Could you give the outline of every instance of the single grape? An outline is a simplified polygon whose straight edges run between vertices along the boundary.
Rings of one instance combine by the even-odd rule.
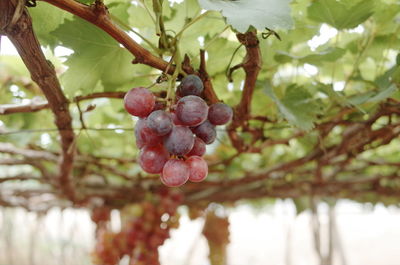
[[[147,123],[148,127],[154,131],[157,135],[162,136],[167,134],[172,130],[173,124],[172,120],[169,114],[162,110],[156,110],[151,113],[147,118]]]
[[[155,97],[152,92],[151,92],[147,89],[143,87],[136,87],[138,88],[134,88],[127,92],[124,98],[124,105],[127,112],[134,116],[141,117],[147,117],[153,109],[155,105]]]
[[[207,177],[208,173],[208,167],[207,163],[202,157],[196,156],[190,156],[186,161],[186,162],[189,166],[190,173],[189,176],[189,180],[193,182],[200,182],[202,181]]]
[[[142,148],[146,145],[157,145],[161,143],[162,143],[163,138],[158,135],[151,129],[149,128],[148,124],[147,119],[139,119],[139,120],[136,124],[135,129],[136,143],[138,147],[138,148]]]
[[[136,124],[134,132],[135,133],[136,143],[137,147],[141,149],[142,148],[145,146],[145,142],[141,135],[141,131],[142,131],[145,124],[145,120],[140,118]]]
[[[208,106],[204,100],[197,96],[185,96],[178,101],[176,110],[176,114],[178,118],[184,125],[191,126],[197,126],[204,122],[207,118],[208,112]]]
[[[215,126],[211,124],[207,119],[205,122],[198,126],[192,129],[196,136],[203,140],[206,144],[210,144],[214,142],[216,138],[216,130]]]
[[[232,119],[233,115],[233,113],[232,108],[227,105],[223,103],[219,102],[214,104],[210,106],[208,114],[208,120],[214,125],[222,125],[226,124]]]
[[[139,156],[139,163],[143,170],[148,173],[155,174],[161,173],[163,168],[165,164],[168,160],[169,158],[169,154],[167,150],[161,145],[157,145],[153,146],[146,146],[140,151]]]
[[[188,127],[184,126],[174,126],[169,134],[164,137],[164,145],[165,147],[171,154],[176,155],[182,155],[180,156],[187,154],[193,148],[194,142],[194,136],[192,132]]]
[[[183,97],[186,96],[190,95],[201,96],[202,92],[203,92],[204,86],[202,80],[196,75],[188,75],[182,79],[181,83],[178,87],[178,94]]]
[[[181,160],[175,159],[170,159],[165,165],[162,171],[161,178],[161,180],[166,186],[171,187],[177,187],[182,185],[188,181],[189,177],[189,168],[188,164]]]
[[[186,155],[189,156],[200,156],[200,157],[204,155],[206,151],[206,145],[203,140],[198,137],[195,137],[195,139],[194,144],[192,150]]]
[[[175,111],[171,111],[170,114],[174,124],[177,125],[184,125],[178,118]]]

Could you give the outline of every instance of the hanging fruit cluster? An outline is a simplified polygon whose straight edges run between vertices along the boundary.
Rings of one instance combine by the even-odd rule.
[[[167,110],[158,109],[154,94],[144,87],[137,87],[130,90],[125,96],[124,105],[127,112],[139,118],[135,128],[136,144],[141,149],[138,160],[140,165],[145,172],[153,174],[161,174],[161,180],[166,186],[173,187],[181,186],[189,180],[193,182],[199,182],[205,179],[208,173],[208,166],[203,157],[206,151],[206,145],[213,143],[216,138],[216,126],[226,124],[232,119],[233,111],[229,106],[223,103],[216,103],[208,106],[202,97],[204,86],[200,78],[195,75],[188,75],[182,79],[177,91],[177,97],[178,101]]]
[[[108,265],[116,265],[124,257],[129,257],[130,261],[129,265],[159,265],[158,247],[163,245],[164,241],[169,238],[170,228],[177,228],[179,225],[179,216],[177,213],[177,208],[181,203],[183,198],[181,194],[171,190],[164,189],[152,195],[151,201],[145,201],[133,207],[121,210],[124,214],[122,227],[120,232],[112,232],[109,227],[103,225],[99,228],[97,236],[97,241],[93,255],[95,264]],[[106,222],[102,217],[100,223]]]

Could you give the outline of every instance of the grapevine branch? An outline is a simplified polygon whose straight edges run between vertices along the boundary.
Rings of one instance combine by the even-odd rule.
[[[25,113],[34,112],[49,108],[49,104],[46,102],[35,102],[33,101],[29,104],[6,104],[0,105],[0,115],[6,114],[21,113]]]
[[[211,80],[207,72],[206,67],[206,63],[205,52],[204,50],[200,50],[200,63],[199,74],[203,82],[204,86],[204,93],[205,97],[211,104],[216,103],[219,101],[219,100],[213,88]]]
[[[233,67],[230,71],[230,76],[235,69],[243,68],[246,75],[241,100],[238,105],[234,109],[234,113],[233,120],[228,130],[228,134],[234,147],[240,152],[249,151],[245,145],[243,139],[238,134],[236,130],[238,128],[250,119],[251,102],[258,74],[261,69],[262,63],[262,59],[256,32],[250,31],[244,34],[240,33],[236,35],[240,43],[246,47],[246,55],[242,63]]]
[[[328,146],[321,146],[319,142],[313,150],[303,157],[283,162],[262,172],[244,172],[240,178],[232,179],[221,176],[224,180],[220,181],[212,180],[194,184],[187,183],[182,189],[186,197],[185,204],[191,205],[211,201],[222,202],[264,197],[295,198],[311,194],[316,195],[349,198],[356,198],[372,192],[380,196],[398,196],[400,192],[397,188],[390,186],[382,186],[380,180],[395,181],[400,178],[398,174],[399,164],[388,161],[382,161],[374,162],[357,159],[357,155],[387,144],[400,135],[400,124],[397,119],[400,115],[399,104],[387,103],[381,105],[380,109],[367,120],[355,121],[334,120],[317,126],[324,138],[330,136],[336,126],[343,126],[342,141]],[[123,170],[133,161],[118,160],[113,164],[106,164],[99,161],[104,159],[108,160],[113,158],[104,158],[94,157],[88,154],[79,154],[76,158],[76,169],[80,175],[79,190],[84,197],[83,201],[90,201],[91,198],[100,197],[104,199],[107,205],[118,208],[127,203],[141,201],[146,192],[146,187],[157,189],[162,185],[155,176],[143,178],[138,175],[126,175]],[[14,156],[33,157],[40,159],[45,159],[45,152],[57,157],[59,153],[52,153],[36,149],[23,149],[14,147],[8,144],[2,144],[0,148],[0,152]],[[378,168],[384,166],[392,172],[386,175],[380,174],[371,177],[365,170],[366,166]],[[229,159],[212,165],[209,172],[216,172],[220,174],[219,168],[225,168],[238,154]],[[372,128],[375,122],[385,116],[392,116],[393,122],[380,128]],[[106,179],[111,175],[118,176],[125,183],[122,187],[110,184]],[[315,169],[318,164],[322,167],[329,166],[329,171],[321,171],[321,179],[314,179]],[[37,193],[15,192],[12,196],[37,196]],[[93,184],[90,180],[95,176],[106,181],[102,184]],[[289,174],[295,174],[299,179],[289,181],[285,177]],[[358,176],[343,181],[336,177],[343,175],[349,177],[354,175]],[[356,165],[349,163],[355,158],[364,165]],[[276,141],[275,145],[284,144],[280,141]],[[7,158],[3,164],[10,162]],[[10,177],[7,181],[14,181]],[[292,136],[297,137],[297,133]]]
[[[60,187],[65,195],[71,200],[75,200],[75,193],[71,178],[74,156],[74,142],[75,136],[71,125],[72,119],[68,109],[68,101],[63,93],[54,68],[46,59],[42,51],[39,43],[33,31],[31,18],[23,5],[24,1],[18,0],[0,1],[0,24],[1,34],[5,35],[11,40],[28,69],[31,75],[32,80],[36,82],[43,92],[55,117],[55,123],[59,131],[61,138],[62,156],[60,157],[59,168],[60,171],[59,176]]]
[[[28,159],[37,160],[58,161],[58,156],[46,151],[42,151],[29,149],[19,148],[9,143],[0,143],[0,152],[3,153],[22,156]]]

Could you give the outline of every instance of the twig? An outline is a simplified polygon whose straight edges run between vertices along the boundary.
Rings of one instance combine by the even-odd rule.
[[[36,160],[37,159],[41,159],[51,161],[58,161],[58,157],[55,155],[49,152],[45,151],[40,151],[28,149],[19,148],[9,143],[0,143],[0,152],[2,153],[6,153],[16,155],[20,155],[28,159]]]
[[[30,104],[8,104],[0,105],[0,115],[18,113],[34,112],[49,108],[49,104],[46,102],[35,103],[33,100]]]
[[[255,32],[250,31],[244,34],[238,33],[237,37],[240,43],[246,47],[246,55],[242,63],[234,67],[234,69],[243,68],[246,74],[242,96],[240,102],[234,109],[234,113],[233,120],[230,125],[228,130],[228,134],[234,147],[236,148],[238,152],[245,152],[250,148],[244,144],[243,140],[236,131],[236,128],[240,127],[249,120],[250,116],[251,103],[253,94],[257,79],[258,74],[261,68],[262,63],[262,59],[259,45],[259,41]],[[255,138],[254,142],[258,140]]]
[[[218,96],[216,94],[213,88],[210,77],[209,76],[206,69],[206,63],[205,52],[204,50],[200,50],[200,59],[199,74],[201,79],[202,79],[204,86],[204,95],[205,97],[211,104],[219,102]]]

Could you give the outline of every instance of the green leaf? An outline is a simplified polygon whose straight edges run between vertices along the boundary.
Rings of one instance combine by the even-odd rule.
[[[296,56],[283,51],[277,51],[277,52],[274,57],[274,60],[281,63],[287,63],[292,61],[293,60],[297,60],[302,63],[307,63],[316,65],[320,65],[322,61],[323,62],[334,62],[340,58],[345,54],[346,50],[337,47],[333,48],[332,47],[324,50],[320,52],[315,52],[315,53],[304,56]]]
[[[362,1],[355,5],[351,6],[343,1],[331,0],[319,0],[313,2],[308,9],[308,17],[313,20],[319,22],[328,24],[340,30],[353,28],[364,22],[366,20],[373,14],[374,10],[374,0],[368,0]]]
[[[303,63],[307,63],[311,64],[318,65],[322,62],[334,62],[339,59],[345,54],[346,50],[340,48],[334,47],[336,48],[329,48],[325,50],[318,53],[311,54],[304,57],[299,60]]]
[[[37,6],[34,8],[30,8],[28,9],[32,19],[33,26],[35,33],[39,39],[40,43],[43,45],[49,45],[53,47],[59,42],[56,37],[49,33],[53,31],[63,23],[66,18],[72,18],[72,15],[54,6],[44,2],[39,1],[41,2],[37,2]]]
[[[318,90],[322,92],[328,96],[331,100],[339,104],[339,105],[348,107],[353,105],[347,100],[347,98],[333,89],[332,85],[325,84],[321,83],[319,83],[318,86]]]
[[[391,85],[385,88],[381,89],[378,90],[376,94],[368,99],[367,102],[373,102],[378,103],[390,97],[394,92],[398,91],[398,89],[396,85],[395,84],[391,84]]]
[[[389,70],[381,76],[377,78],[374,82],[377,88],[377,89],[368,91],[364,93],[352,97],[348,100],[353,104],[376,103],[381,102],[392,96],[395,92],[399,90],[396,84],[396,79],[400,74],[400,67],[395,66]]]
[[[125,83],[133,80],[134,70],[134,66],[131,64],[132,56],[127,50],[123,48],[113,39],[108,35],[96,27],[79,19],[73,20],[68,20],[55,31],[53,33],[61,42],[65,46],[74,50],[74,54],[69,57],[65,64],[69,67],[62,77],[62,81],[67,94],[72,96],[77,94],[81,90],[88,92],[92,92],[100,81],[105,90],[114,90]],[[75,30],[79,27],[79,31]]]
[[[319,104],[317,104],[310,93],[302,87],[296,86],[295,85],[288,87],[286,92],[283,98],[279,99],[275,94],[271,86],[266,85],[264,90],[266,94],[270,96],[277,105],[279,110],[285,119],[289,121],[292,124],[302,129],[303,130],[308,131],[314,128],[314,121],[317,119],[316,115],[320,113],[321,111]]]
[[[377,78],[375,82],[379,88],[373,96],[366,101],[369,102],[374,102],[378,103],[390,97],[394,92],[398,91],[398,88],[394,82],[393,84],[393,79],[397,76],[399,75],[399,71],[400,67],[397,67],[397,66],[390,69],[384,74],[378,78]]]
[[[300,197],[298,198],[292,199],[294,204],[296,208],[296,214],[299,215],[303,212],[309,209],[310,209],[310,198],[306,197]]]
[[[231,25],[240,32],[244,32],[248,30],[250,26],[252,26],[260,30],[265,30],[266,27],[273,29],[283,28],[284,29],[289,29],[294,25],[290,15],[291,10],[289,6],[290,0],[251,0],[253,1],[245,0],[230,1],[222,0],[198,0],[203,9],[220,11],[227,20],[227,23]]]

